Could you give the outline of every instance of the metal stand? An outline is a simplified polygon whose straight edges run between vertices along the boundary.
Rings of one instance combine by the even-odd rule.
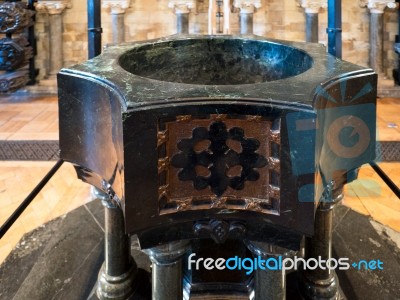
[[[333,210],[336,203],[342,199],[342,193],[330,202],[321,202],[316,212],[315,223],[315,231],[314,236],[310,238],[306,238],[305,253],[305,259],[313,258],[327,261],[332,257],[332,228]],[[305,299],[327,299],[331,300],[338,299],[339,295],[338,290],[339,283],[335,271],[328,268],[323,269],[317,268],[314,270],[306,270],[302,272],[300,287],[300,291]]]
[[[394,49],[397,56],[397,68],[395,69],[393,69],[393,75],[394,81],[396,85],[400,85],[400,6],[397,11],[397,18],[398,28],[397,33],[395,37]],[[399,0],[396,0],[396,2],[400,2]]]
[[[88,58],[90,59],[100,54],[101,52],[101,36],[102,32],[101,23],[101,0],[87,0],[88,26]]]
[[[102,200],[105,210],[105,261],[99,273],[96,293],[98,298],[102,300],[119,300],[128,299],[135,292],[137,285],[135,278],[138,270],[135,262],[130,252],[130,237],[125,233],[123,213],[121,209],[109,200],[108,196],[95,189],[91,192]]]
[[[328,26],[327,30],[328,38],[328,53],[337,57],[340,58],[342,57],[342,9],[341,4],[342,0],[328,0]]]
[[[286,274],[285,270],[270,270],[267,268],[264,270],[257,268],[254,278],[254,300],[286,300]],[[278,259],[281,255],[282,259],[296,255],[296,252],[284,248],[260,242],[246,242],[247,247],[256,257],[260,257],[265,260],[272,258]]]
[[[145,250],[143,251],[148,254],[152,262],[152,300],[172,300],[183,299],[183,265],[182,258],[185,253],[189,251],[190,247],[190,241],[177,241]]]

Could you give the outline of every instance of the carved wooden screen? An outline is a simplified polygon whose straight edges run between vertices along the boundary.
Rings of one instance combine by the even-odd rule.
[[[210,209],[214,208],[223,209],[247,210],[279,215],[280,189],[280,119],[273,120],[258,116],[217,115],[197,116],[183,115],[171,121],[159,122],[158,140],[159,162],[159,214],[166,214],[180,211]]]

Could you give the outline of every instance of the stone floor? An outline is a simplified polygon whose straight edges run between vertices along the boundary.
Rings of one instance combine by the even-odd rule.
[[[25,235],[11,254],[0,267],[0,299],[9,300],[46,300],[87,299],[96,281],[98,271],[102,263],[104,255],[103,244],[104,223],[103,218],[103,208],[98,200],[86,204],[74,210],[63,217],[58,218]],[[344,299],[355,300],[393,300],[400,299],[400,234],[384,226],[380,225],[366,216],[357,213],[345,206],[341,205],[336,207],[333,237],[333,253],[335,257],[347,257],[352,261],[378,259],[383,262],[383,270],[366,271],[353,268],[347,271],[339,271],[338,275]],[[132,252],[138,265],[143,271],[143,276],[149,276],[150,266],[150,261],[138,248],[137,243],[132,242]],[[287,300],[293,300],[299,299],[296,293],[296,272],[288,275]],[[139,299],[150,299],[149,296]]]
[[[29,232],[42,225],[92,200],[90,196],[90,190],[89,185],[78,179],[73,166],[68,163],[64,163],[58,171],[8,231],[0,240],[0,265],[9,254],[24,234]],[[0,161],[0,224],[3,224],[7,219],[52,167],[54,166],[55,162],[35,161]]]

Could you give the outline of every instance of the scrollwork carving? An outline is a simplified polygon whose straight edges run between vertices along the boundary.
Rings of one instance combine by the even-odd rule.
[[[29,59],[33,56],[33,49],[29,45],[28,41],[24,38],[20,37],[22,38],[16,39],[5,38],[0,40],[0,70],[7,71],[14,70],[27,64]]]
[[[33,11],[26,9],[26,5],[21,2],[2,2],[0,5],[0,33],[10,34],[12,33],[16,33],[21,31],[25,28],[31,26],[33,22],[32,16],[35,15]]]
[[[18,72],[13,72],[7,73],[0,75],[0,93],[13,92],[22,87],[26,85],[29,80],[28,72],[24,71],[16,71]]]
[[[40,12],[44,12],[49,14],[52,15],[62,14],[63,13],[65,9],[70,8],[72,7],[71,0],[41,0],[39,1],[38,1],[35,7]]]
[[[305,9],[306,13],[317,14],[319,13],[322,8],[327,8],[328,2],[327,4],[327,0],[296,0],[298,5],[299,6]]]
[[[371,10],[370,11],[371,13],[375,13],[382,14],[384,11],[386,7],[392,9],[396,8],[396,5],[395,0],[359,0],[359,5],[362,7],[366,7]]]
[[[260,8],[262,5],[260,0],[234,0],[233,5],[233,7],[238,8],[239,8],[241,13],[254,13],[256,9]]]
[[[196,235],[201,236],[205,236],[209,235],[216,243],[223,243],[229,238],[242,238],[246,232],[246,228],[244,224],[240,222],[236,221],[212,220],[207,221],[199,221],[194,224],[193,229]]]

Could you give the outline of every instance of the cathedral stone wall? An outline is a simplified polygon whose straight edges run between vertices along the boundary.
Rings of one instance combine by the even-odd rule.
[[[298,6],[296,0],[261,0],[262,7],[258,9],[254,15],[254,34],[276,39],[299,41],[305,41],[305,14],[304,9]],[[132,0],[130,8],[126,9],[125,16],[125,41],[134,41],[152,39],[168,35],[174,34],[176,29],[176,18],[174,12],[168,6],[168,0]],[[343,40],[343,59],[364,66],[369,66],[369,10],[359,6],[358,1],[350,0],[342,0]],[[69,66],[87,60],[87,20],[86,1],[78,0],[71,0],[72,6],[63,11],[63,50],[64,66]],[[49,34],[49,19],[47,14],[38,12],[36,20],[36,32],[38,52],[36,59],[37,66],[40,70],[39,79],[47,77],[49,66],[49,49],[52,38]],[[390,79],[393,68],[397,65],[397,57],[393,50],[393,43],[398,30],[397,19],[397,11],[386,9],[384,17],[384,61],[385,75]],[[190,21],[189,32],[196,34],[208,34],[208,0],[197,0],[197,9],[190,12]],[[102,9],[103,45],[112,42],[111,15],[109,9]],[[327,41],[326,29],[327,25],[327,9],[321,9],[319,16],[319,41],[326,45]],[[239,34],[239,11],[233,8],[230,23],[231,34]]]

